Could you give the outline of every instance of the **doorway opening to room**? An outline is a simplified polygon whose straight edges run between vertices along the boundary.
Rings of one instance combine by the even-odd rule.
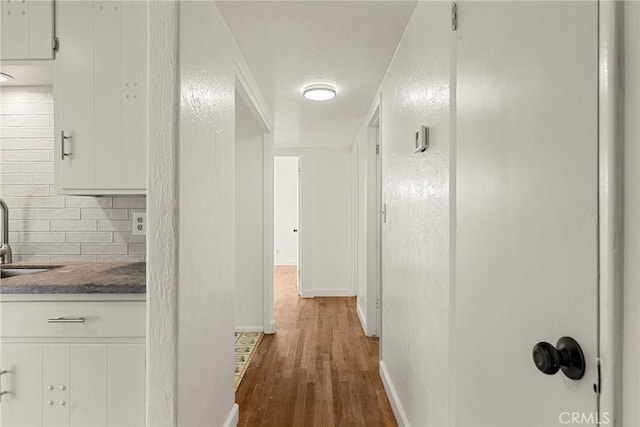
[[[296,156],[275,156],[274,161],[274,285],[276,289],[276,299],[279,291],[278,286],[295,286],[295,290],[298,296],[303,296],[301,281],[301,262],[300,239],[301,233],[299,225],[300,211],[300,158]]]

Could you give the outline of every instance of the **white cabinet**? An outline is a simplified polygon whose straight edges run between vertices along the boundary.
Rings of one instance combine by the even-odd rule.
[[[69,1],[56,1],[56,30],[59,46],[54,65],[54,112],[56,175],[56,190],[62,194],[144,194],[146,186],[146,123],[145,119],[146,67],[146,3],[135,1]]]
[[[17,60],[52,59],[54,55],[53,43],[54,39],[54,0],[0,0],[0,11],[1,15],[0,28],[0,60]]]
[[[31,426],[42,425],[42,399],[43,395],[42,386],[42,345],[14,343],[10,344],[2,343],[0,347],[0,372],[4,372],[0,377],[0,392],[6,392],[0,399],[0,426]]]
[[[0,405],[0,426],[139,426],[145,424],[145,346],[144,342],[145,302],[141,300],[129,300],[95,301],[80,297],[73,301],[45,300],[33,301],[13,296],[8,302],[5,297],[0,305],[2,323],[0,353],[0,391],[4,391]],[[51,324],[48,319],[69,319]],[[42,295],[41,299],[51,298]]]

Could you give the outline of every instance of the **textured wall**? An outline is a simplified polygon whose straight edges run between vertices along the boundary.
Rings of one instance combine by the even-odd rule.
[[[147,127],[149,138],[148,151],[147,184],[149,200],[148,226],[153,232],[149,234],[149,259],[147,263],[147,283],[152,284],[147,289],[147,413],[146,426],[177,426],[177,301],[178,271],[177,248],[178,237],[177,222],[177,142],[179,105],[178,92],[178,1],[151,0],[148,5],[149,38],[147,111],[148,115]]]
[[[178,426],[224,425],[234,406],[234,384],[232,344],[234,325],[235,255],[235,183],[234,112],[236,69],[235,59],[239,53],[232,36],[214,2],[180,1],[180,94],[179,177],[179,238],[178,363]]]
[[[0,197],[6,201],[10,209],[10,239],[15,261],[46,262],[74,262],[143,261],[145,257],[145,236],[132,236],[132,213],[146,211],[146,197],[83,197],[57,195],[54,187],[53,128],[53,96],[50,86],[30,86],[26,87],[0,87]]]
[[[382,362],[384,379],[395,393],[396,413],[401,422],[417,426],[447,425],[449,418],[448,387],[450,362],[449,343],[449,271],[450,253],[449,230],[450,223],[449,106],[449,21],[450,7],[448,3],[422,2],[417,6],[382,85],[382,124],[383,199],[387,206],[387,221],[382,230],[383,261],[382,268]],[[424,124],[430,127],[430,148],[424,153],[413,153],[414,131]],[[366,140],[366,128],[360,132],[359,141]]]

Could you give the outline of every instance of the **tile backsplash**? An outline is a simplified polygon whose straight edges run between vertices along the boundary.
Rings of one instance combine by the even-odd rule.
[[[15,261],[46,262],[84,262],[145,261],[145,237],[132,235],[132,216],[134,212],[144,212],[146,208],[146,197],[120,196],[100,197],[60,196],[56,194],[54,186],[53,127],[53,96],[51,87],[45,86],[29,87],[0,87],[0,197],[6,201],[10,210],[9,238]]]

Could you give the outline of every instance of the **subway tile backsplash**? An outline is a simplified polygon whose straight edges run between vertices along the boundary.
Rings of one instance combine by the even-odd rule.
[[[15,261],[46,262],[130,262],[145,260],[145,237],[132,235],[132,216],[134,212],[144,212],[146,208],[146,197],[115,196],[105,197],[60,196],[55,193],[53,173],[53,95],[50,86],[32,87],[0,87],[0,197],[6,201],[10,209],[10,241]]]

